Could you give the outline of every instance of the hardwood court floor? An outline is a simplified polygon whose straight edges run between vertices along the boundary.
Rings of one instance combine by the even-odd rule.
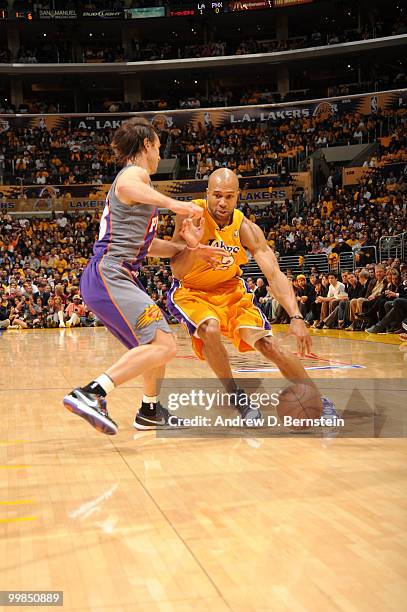
[[[64,590],[64,611],[184,612],[189,611],[301,611],[320,612],[402,611],[407,597],[406,563],[407,555],[405,454],[407,446],[405,439],[352,438],[328,439],[258,437],[255,431],[248,436],[229,438],[162,438],[150,432],[137,434],[131,425],[140,397],[140,381],[125,385],[112,393],[109,407],[120,428],[117,436],[107,438],[61,407],[61,399],[66,391],[98,374],[123,351],[120,346],[103,328],[65,330],[9,331],[0,336],[0,590]],[[306,361],[314,367],[345,364],[362,365],[367,369],[328,369],[311,371],[311,375],[331,380],[406,378],[407,362],[394,337],[347,334],[315,332],[314,351],[318,357]],[[180,355],[168,366],[168,377],[211,377],[206,365],[194,359],[184,332],[179,329]],[[254,357],[233,355],[234,369],[267,365]],[[277,373],[242,374],[246,376],[278,377]]]

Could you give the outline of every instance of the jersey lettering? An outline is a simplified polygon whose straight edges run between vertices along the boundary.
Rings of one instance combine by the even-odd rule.
[[[154,216],[156,217],[153,217],[150,223],[150,225],[148,229],[148,233],[150,233],[157,230],[158,224],[158,216]]]
[[[110,211],[109,202],[107,201],[100,221],[100,225],[98,239],[100,241],[103,239],[106,233],[107,229],[107,216],[109,215]]]
[[[203,215],[205,222],[204,233],[201,242],[216,247],[223,249],[224,253],[219,262],[214,266],[200,260],[196,260],[192,265],[190,270],[184,277],[182,281],[184,286],[189,288],[204,289],[210,290],[219,285],[239,278],[241,274],[240,266],[247,263],[247,256],[240,242],[240,229],[243,218],[243,214],[239,211],[235,210],[230,225],[222,228],[219,228],[209,212],[205,201],[201,200],[193,201],[204,209]]]

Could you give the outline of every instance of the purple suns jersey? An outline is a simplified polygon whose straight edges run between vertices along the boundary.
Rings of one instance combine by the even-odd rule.
[[[115,194],[115,188],[118,177],[130,166],[126,166],[118,173],[107,194],[106,203],[100,222],[99,236],[93,247],[93,256],[99,259],[105,256],[125,264],[133,269],[137,269],[146,255],[157,230],[158,220],[157,208],[146,205],[128,205],[121,203]]]

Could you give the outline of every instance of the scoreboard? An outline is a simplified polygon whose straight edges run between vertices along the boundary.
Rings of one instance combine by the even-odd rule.
[[[30,2],[19,2],[19,9],[0,8],[0,20],[19,20],[30,21],[39,19],[43,20],[68,20],[85,18],[104,19],[129,19],[161,17],[206,17],[228,13],[239,13],[249,11],[274,9],[292,7],[304,4],[309,4],[317,0],[200,0],[181,2],[181,0],[174,0],[167,10],[163,7],[153,7],[119,10],[112,9],[90,10],[64,9],[38,9],[34,11]]]
[[[201,1],[196,1],[192,3],[184,3],[183,5],[171,6],[168,14],[170,17],[183,16],[206,16],[220,14],[226,12],[229,3],[227,0],[213,1],[203,0]]]
[[[172,17],[183,16],[207,16],[221,14],[229,12],[242,12],[256,10],[263,10],[267,9],[291,7],[298,5],[311,3],[315,0],[215,0],[200,0],[192,3],[188,2],[181,5],[175,5],[170,7],[168,15]]]
[[[19,20],[25,20],[29,21],[33,20],[34,16],[33,11],[28,9],[13,9],[9,10],[9,9],[2,8],[0,11],[0,20],[6,20],[10,19]]]

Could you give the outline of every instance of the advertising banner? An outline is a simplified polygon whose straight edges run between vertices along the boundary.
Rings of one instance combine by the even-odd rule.
[[[145,7],[143,8],[138,8],[126,9],[126,18],[129,19],[150,18],[161,17],[165,17],[165,7]]]
[[[68,211],[95,210],[102,211],[110,185],[84,185],[30,186],[0,186],[0,210],[12,212],[48,212],[60,210]],[[308,173],[293,174],[293,185],[283,187],[278,185],[278,177],[272,175],[261,177],[247,177],[240,179],[241,192],[240,197],[240,204],[257,205],[261,206],[271,202],[280,203],[287,199],[291,199],[298,190],[305,192],[309,178]],[[168,196],[183,201],[188,201],[205,197],[208,182],[201,180],[172,180],[152,182],[156,189]]]
[[[84,10],[81,15],[83,18],[102,19],[124,19],[124,12],[121,10],[113,10],[104,9],[100,10],[94,9]]]
[[[38,15],[40,19],[57,19],[55,20],[64,19],[77,19],[78,15],[75,9],[56,10],[52,9],[38,9]]]
[[[274,8],[277,8],[290,7],[302,4],[308,4],[313,2],[315,0],[273,0],[273,4]]]
[[[360,183],[361,179],[366,178],[370,173],[374,172],[375,168],[361,167],[349,167],[343,169],[342,173],[343,183],[343,187],[356,185]],[[388,178],[391,173],[397,178],[399,178],[401,174],[407,174],[407,163],[403,162],[395,163],[389,163],[380,166],[380,170],[381,174],[384,178]]]
[[[273,7],[273,0],[231,0],[228,5],[228,10],[232,12],[237,12],[251,10],[259,10],[271,8]]]
[[[1,115],[0,120],[0,132],[6,131],[10,128],[31,128],[40,127],[48,129],[59,128],[94,131],[105,130],[115,130],[121,126],[122,122],[134,116],[142,116],[150,120],[153,125],[159,130],[167,129],[171,131],[191,127],[195,128],[212,125],[216,127],[231,125],[238,127],[247,125],[255,122],[266,122],[277,123],[294,118],[313,117],[322,121],[339,116],[343,113],[356,112],[366,116],[372,113],[372,97],[375,105],[379,112],[398,109],[407,106],[407,89],[394,91],[338,98],[300,102],[295,104],[272,104],[260,106],[248,106],[208,109],[194,109],[159,112],[149,112],[117,114],[113,113],[88,115],[84,114],[68,115]]]
[[[342,173],[343,181],[343,186],[345,187],[351,185],[355,185],[359,183],[362,178],[368,175],[371,171],[371,169],[364,167],[349,167],[343,169]]]

